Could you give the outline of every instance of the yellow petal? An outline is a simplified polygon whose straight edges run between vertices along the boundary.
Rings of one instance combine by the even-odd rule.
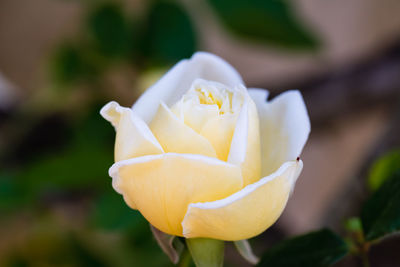
[[[284,208],[291,191],[291,189],[302,169],[302,161],[292,161],[284,164],[273,174],[263,178],[257,182],[246,187],[234,194],[224,199],[206,203],[194,203],[189,205],[188,211],[182,223],[183,229],[183,235],[187,238],[194,238],[198,237],[211,238],[225,240],[239,240],[251,238],[259,234],[268,228],[277,220]]]
[[[100,111],[101,115],[115,127],[116,133],[116,138],[114,150],[115,161],[123,160],[144,155],[159,154],[163,153],[163,150],[161,146],[155,138],[146,124],[128,108],[121,107],[118,103],[112,101],[105,105]],[[132,209],[136,209],[136,206],[133,200],[126,196],[124,197],[125,201]],[[117,189],[116,187],[117,192],[122,193]]]
[[[228,158],[228,162],[241,166],[245,186],[259,180],[261,176],[261,156],[260,145],[259,124],[256,106],[249,96],[246,96],[242,109],[238,117],[234,134],[232,140]]]
[[[182,227],[181,223],[190,203],[208,201],[212,201],[226,197],[234,193],[242,187],[242,179],[240,169],[236,166],[219,160],[198,155],[168,153],[166,154],[141,157],[115,163],[110,169],[109,173],[113,178],[113,186],[134,201],[138,209],[150,223],[163,232],[174,235],[182,236]]]
[[[146,124],[136,115],[135,115],[131,109],[122,107],[116,102],[112,101],[105,105],[100,112],[104,118],[112,123],[116,130],[115,155],[115,161],[118,161],[140,156],[163,153],[163,149],[154,136]]]
[[[161,104],[150,126],[152,131],[163,148],[165,152],[196,154],[217,158],[216,152],[208,140],[197,133],[183,122],[177,118],[171,110],[162,103]]]
[[[184,101],[185,95],[181,100],[176,103],[170,110],[187,125],[198,133],[200,132],[206,122],[212,118],[219,116],[219,109],[217,105],[200,105],[198,99],[191,99]]]
[[[214,117],[207,121],[201,130],[200,135],[204,136],[213,146],[216,151],[217,155],[220,160],[227,161],[228,156],[235,127],[236,116],[229,114],[225,114],[218,116]]]

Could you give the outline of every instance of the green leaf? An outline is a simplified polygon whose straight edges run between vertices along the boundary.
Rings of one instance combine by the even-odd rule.
[[[387,154],[376,161],[372,166],[370,170],[368,181],[368,187],[373,191],[377,190],[383,183],[386,180],[391,177],[394,173],[400,169],[400,150],[396,150]]]
[[[145,53],[154,64],[170,64],[182,59],[190,57],[196,51],[196,36],[191,22],[189,17],[181,7],[172,2],[156,1],[151,7],[148,16],[145,30],[145,36],[143,42],[143,48]]]
[[[315,49],[318,45],[316,38],[307,30],[303,27],[290,9],[288,1],[278,1],[272,0],[268,1],[262,0],[251,0],[247,1],[241,0],[209,0],[209,2],[219,16],[223,24],[230,30],[237,35],[257,41],[263,42],[281,47],[301,49]]]
[[[190,238],[185,240],[193,259],[197,267],[223,267],[224,249],[224,241],[212,239],[204,238]]]
[[[128,19],[124,13],[122,6],[116,3],[107,2],[99,5],[89,14],[88,21],[88,30],[96,45],[100,52],[107,56],[113,57],[126,55],[130,50],[132,46],[133,36],[133,32]]]
[[[258,265],[259,266],[272,267],[270,266],[281,267],[285,266],[289,267],[317,267],[328,266],[338,261],[348,253],[348,248],[345,242],[338,236],[328,229],[324,229],[319,231],[313,232],[284,241],[266,251]]]
[[[400,230],[400,169],[381,185],[378,190],[367,200],[362,209],[361,218],[366,240],[372,240],[383,237],[388,234]]]

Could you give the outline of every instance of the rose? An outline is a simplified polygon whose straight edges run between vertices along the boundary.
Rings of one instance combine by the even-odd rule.
[[[114,189],[122,195],[129,206],[140,211],[151,224],[165,233],[188,238],[201,237],[225,240],[239,240],[256,236],[272,225],[281,214],[302,168],[302,161],[298,159],[310,131],[310,123],[301,94],[297,91],[287,91],[267,103],[267,91],[260,89],[246,89],[240,76],[230,65],[220,58],[209,53],[199,52],[190,59],[181,61],[143,94],[131,108],[120,107],[116,102],[110,102],[102,108],[101,115],[113,124],[116,130],[115,163],[109,170]]]

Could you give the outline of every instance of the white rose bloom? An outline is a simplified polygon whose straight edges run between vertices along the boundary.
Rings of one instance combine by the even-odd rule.
[[[235,69],[222,59],[209,53],[198,52],[190,60],[183,60],[177,64],[139,98],[132,108],[121,107],[115,102],[108,103],[101,111],[102,116],[113,124],[116,130],[115,163],[109,170],[115,190],[123,195],[126,202],[131,208],[139,210],[151,224],[165,233],[189,238],[202,237],[226,240],[240,240],[256,236],[272,225],[281,214],[304,164],[298,158],[310,132],[310,123],[301,94],[297,91],[287,91],[267,103],[268,91],[261,89],[246,89],[240,76]]]

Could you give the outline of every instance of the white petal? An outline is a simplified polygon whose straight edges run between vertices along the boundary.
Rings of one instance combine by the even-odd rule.
[[[191,59],[183,60],[178,63],[169,71],[156,83],[145,92],[136,102],[132,108],[145,122],[149,123],[152,119],[156,112],[160,102],[163,102],[170,106],[178,101],[185,92],[189,90],[192,83],[195,79],[200,78],[217,82],[233,87],[238,84],[244,84],[240,76],[234,68],[218,56],[204,52],[198,52],[193,55]]]
[[[245,99],[237,120],[235,129],[231,144],[230,151],[228,158],[228,162],[236,165],[240,165],[243,161],[244,163],[246,153],[248,136],[248,101],[249,100]]]
[[[248,92],[251,97],[255,103],[257,107],[260,106],[266,102],[269,94],[269,91],[265,89],[257,88],[248,88]]]
[[[236,165],[241,166],[243,173],[244,185],[250,184],[260,179],[261,175],[261,162],[259,125],[259,121],[255,104],[250,97],[246,93],[242,108],[238,117],[231,144],[228,158],[228,162]]]
[[[291,160],[295,160],[300,154],[308,138],[310,131],[310,122],[304,102],[300,92],[295,90],[285,92],[268,102],[264,101],[259,101],[260,92],[255,92],[251,90],[250,94],[253,98],[256,104],[259,115],[261,136],[262,172],[263,176],[270,174],[280,167],[285,162]]]

